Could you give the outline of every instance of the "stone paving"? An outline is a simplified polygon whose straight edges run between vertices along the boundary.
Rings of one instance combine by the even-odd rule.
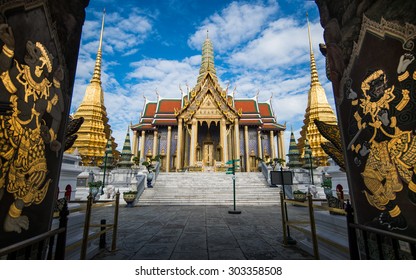
[[[116,252],[104,251],[92,258],[96,260],[121,260],[125,259],[136,260],[148,259],[159,260],[241,260],[262,260],[273,259],[296,260],[313,259],[313,257],[301,250],[296,246],[283,246],[282,241],[282,230],[280,206],[243,206],[236,209],[242,211],[241,215],[229,214],[231,207],[221,206],[141,206],[130,208],[120,205],[117,247]],[[92,223],[99,223],[100,219],[107,219],[107,223],[113,223],[114,207],[93,208]],[[293,238],[304,238],[302,234],[291,231]],[[294,211],[298,211],[300,216],[306,213],[305,209],[298,209],[294,206]],[[107,248],[111,243],[111,234],[107,234]]]

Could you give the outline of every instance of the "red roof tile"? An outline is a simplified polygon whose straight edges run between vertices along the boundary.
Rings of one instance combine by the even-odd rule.
[[[256,102],[255,100],[235,100],[235,107],[237,111],[241,108],[243,114],[244,113],[257,113]]]
[[[147,103],[145,108],[144,110],[143,117],[153,117],[156,111],[156,107],[157,103]]]
[[[258,104],[260,113],[263,118],[266,117],[272,117],[272,112],[271,112],[269,104],[265,103],[260,103]]]
[[[159,105],[157,113],[174,113],[174,108],[176,108],[179,110],[181,107],[181,100],[179,99],[162,99],[159,101]]]

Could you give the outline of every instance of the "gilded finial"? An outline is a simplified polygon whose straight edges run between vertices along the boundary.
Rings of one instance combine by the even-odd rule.
[[[308,17],[308,13],[306,12],[307,25],[308,31],[308,35],[310,51],[311,75],[311,86],[315,85],[320,84],[318,74],[316,67],[316,64],[313,51],[312,44],[311,34],[310,30],[310,26]]]
[[[103,11],[102,23],[100,37],[99,41],[99,45],[97,53],[96,61],[94,69],[93,76],[91,80],[91,82],[96,82],[101,84],[101,68],[102,50],[103,34],[104,30],[105,14],[105,8]]]

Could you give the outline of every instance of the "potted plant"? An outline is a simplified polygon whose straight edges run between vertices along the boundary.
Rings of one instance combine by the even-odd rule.
[[[134,207],[138,192],[136,191],[128,191],[123,193],[123,199],[124,199],[126,203],[126,207]]]
[[[157,162],[160,161],[160,155],[157,155],[156,157],[149,159],[146,161],[142,162],[142,165],[145,166],[148,172],[147,179],[147,187],[149,188],[153,188],[152,183],[154,176],[154,171],[156,167],[154,166],[153,162]]]
[[[328,174],[323,173],[322,177],[322,181],[321,186],[324,190],[324,192],[326,196],[327,200],[328,199],[332,197],[333,197],[332,188],[332,179],[330,175]]]
[[[306,194],[308,193],[304,192],[300,191],[301,190],[297,190],[293,192],[293,196],[295,200],[303,202],[306,201]]]
[[[88,185],[90,190],[90,194],[94,197],[93,198],[94,203],[99,197],[97,198],[98,193],[99,193],[102,186],[102,181],[99,181],[95,182],[89,182]]]

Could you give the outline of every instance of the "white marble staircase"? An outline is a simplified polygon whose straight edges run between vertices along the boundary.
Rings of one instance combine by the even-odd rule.
[[[160,173],[158,176],[153,188],[146,188],[139,200],[138,205],[233,205],[233,184],[232,175],[218,172],[185,172],[183,173]],[[236,205],[275,205],[280,204],[279,188],[273,187],[269,187],[262,173],[256,172],[250,173],[238,172],[236,175]]]

